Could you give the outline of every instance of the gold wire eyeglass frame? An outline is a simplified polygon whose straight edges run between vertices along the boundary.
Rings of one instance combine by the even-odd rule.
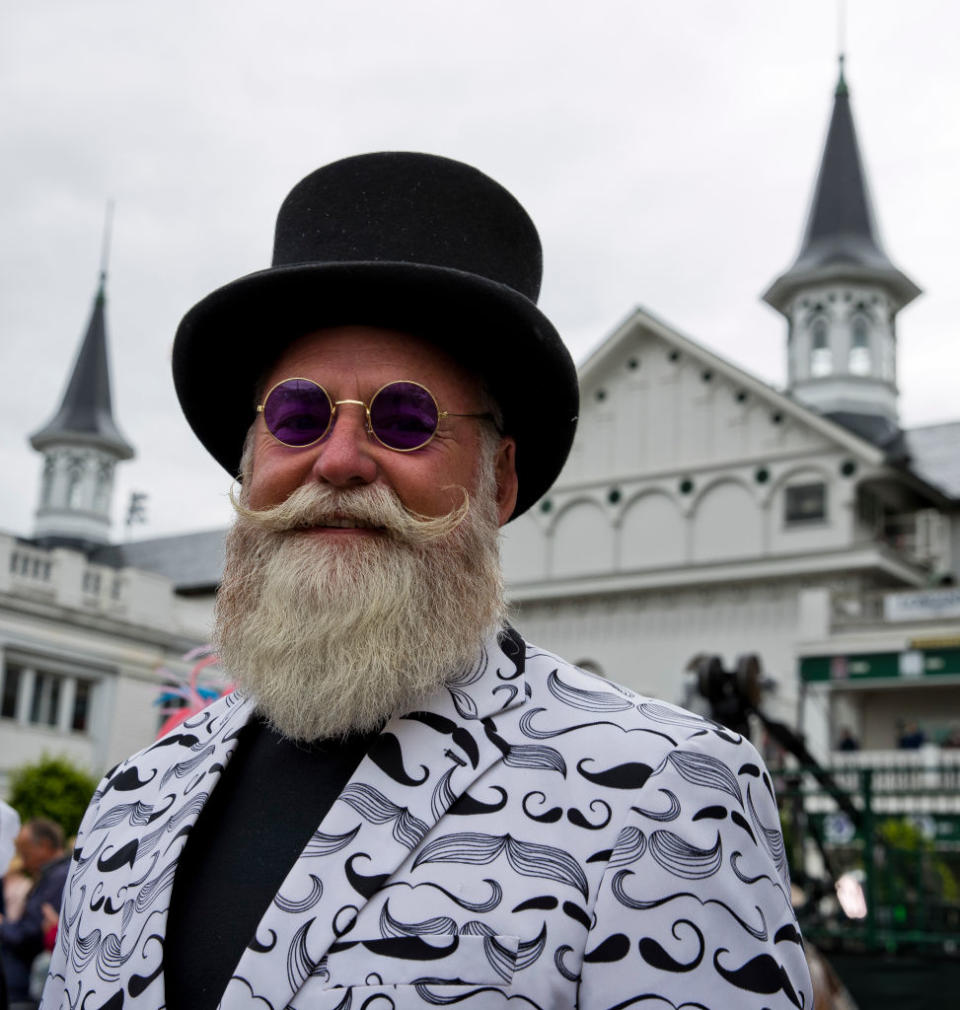
[[[351,399],[333,400],[325,388],[314,380],[300,376],[292,376],[279,381],[272,386],[264,398],[263,402],[257,405],[257,413],[263,413],[271,395],[279,386],[291,381],[306,382],[320,390],[324,395],[330,407],[330,416],[326,428],[317,438],[305,443],[289,443],[282,440],[267,427],[272,437],[279,443],[292,448],[306,448],[320,442],[330,433],[335,420],[337,409],[340,405],[358,405],[363,407],[366,415],[366,430],[377,442],[392,451],[405,453],[418,451],[430,444],[436,436],[440,421],[448,417],[463,417],[489,420],[496,425],[496,418],[490,412],[472,413],[459,413],[441,410],[437,401],[431,390],[421,383],[406,379],[392,380],[378,388],[370,399],[369,404],[361,400]],[[437,423],[429,437],[421,444],[408,448],[402,448],[390,445],[378,436],[372,425],[371,410],[379,394],[389,387],[399,383],[413,385],[427,393],[433,403],[437,413]]]

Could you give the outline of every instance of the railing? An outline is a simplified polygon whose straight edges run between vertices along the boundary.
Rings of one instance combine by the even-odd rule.
[[[174,581],[158,573],[131,568],[117,568],[92,562],[82,551],[63,548],[46,548],[19,541],[14,537],[0,533],[0,594],[9,594],[18,599],[44,605],[51,603],[74,610],[78,609],[107,618],[137,623],[194,637],[197,620],[196,614],[175,597]],[[201,621],[206,628],[206,614]],[[208,633],[200,630],[200,637]]]
[[[915,564],[919,564],[932,570],[949,564],[951,550],[949,518],[935,509],[923,509],[914,512],[895,514],[886,513],[881,510],[869,514],[861,513],[858,522],[860,536],[875,542],[882,543]]]
[[[830,595],[831,624],[834,628],[859,627],[887,623],[893,621],[919,624],[941,622],[955,613],[956,607],[937,607],[937,600],[953,603],[957,594],[956,588],[944,589],[883,591],[851,592],[835,592]],[[895,615],[888,613],[890,602],[897,603],[896,597],[923,598],[923,602],[929,602],[928,606],[901,607]]]
[[[823,945],[872,950],[921,949],[946,952],[954,950],[960,936],[960,759],[951,751],[946,761],[931,764],[928,754],[907,762],[899,751],[900,763],[863,764],[872,754],[844,755],[844,762],[829,769],[835,788],[832,792],[817,783],[806,769],[783,769],[777,774],[782,823],[794,880],[804,888],[808,899],[798,911],[806,935]]]
[[[852,626],[883,623],[883,599],[886,593],[878,592],[854,593],[831,593],[831,624],[835,627]]]
[[[137,580],[150,577],[137,573],[132,574],[104,565],[90,564],[80,552],[66,552],[17,542],[14,538],[0,536],[0,574],[3,587],[21,597],[53,602],[70,607],[79,607],[117,617],[125,616],[130,607]]]
[[[53,596],[56,592],[54,577],[54,563],[48,551],[42,549],[18,545],[9,555],[9,570],[11,583],[26,591],[39,592],[45,596]]]
[[[114,613],[122,613],[124,609],[123,591],[124,587],[122,576],[114,569],[104,566],[90,566],[85,567],[82,578],[82,586],[83,602],[85,606]]]

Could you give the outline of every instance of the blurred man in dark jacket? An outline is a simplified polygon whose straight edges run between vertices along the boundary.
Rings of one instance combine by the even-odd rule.
[[[30,966],[43,947],[44,926],[43,917],[44,903],[59,908],[69,866],[69,857],[64,851],[64,839],[62,830],[54,821],[38,818],[25,823],[16,838],[16,848],[22,860],[24,868],[36,881],[27,897],[23,913],[19,919],[10,922],[0,915],[0,955],[11,1009],[20,1006],[28,1007],[36,1005],[29,995]]]

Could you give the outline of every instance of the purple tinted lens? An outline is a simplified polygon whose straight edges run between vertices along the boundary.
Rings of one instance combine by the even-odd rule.
[[[427,443],[436,432],[439,418],[437,405],[428,390],[416,383],[400,381],[388,384],[379,391],[370,405],[370,422],[374,435],[384,444],[391,448],[403,450],[417,449]]]
[[[324,389],[311,381],[302,379],[290,379],[280,383],[270,391],[264,406],[264,418],[269,431],[280,441],[291,446],[305,446],[320,439],[327,431],[331,418],[331,403]]]

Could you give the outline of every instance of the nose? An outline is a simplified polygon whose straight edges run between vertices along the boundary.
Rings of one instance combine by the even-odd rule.
[[[331,430],[320,444],[311,471],[314,479],[335,487],[350,487],[372,483],[378,477],[378,467],[373,450],[373,444],[368,434],[366,410],[362,403],[347,400],[338,402],[331,423]]]

